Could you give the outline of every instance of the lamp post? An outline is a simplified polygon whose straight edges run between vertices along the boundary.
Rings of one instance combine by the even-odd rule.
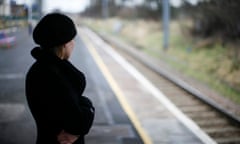
[[[32,21],[32,5],[30,4],[27,5],[28,15],[28,22],[31,23]]]
[[[103,18],[106,18],[104,19],[108,18],[108,14],[109,16],[108,11],[108,0],[102,0],[102,12]]]
[[[170,13],[169,4],[169,0],[163,0],[162,7],[163,5],[163,46],[164,50],[167,50],[169,46],[169,27]]]
[[[33,34],[32,33],[32,1],[29,3],[28,4],[25,0],[25,3],[27,7],[27,17],[28,31],[29,35]]]

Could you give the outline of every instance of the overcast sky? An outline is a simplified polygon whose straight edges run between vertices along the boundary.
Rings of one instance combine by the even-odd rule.
[[[45,0],[44,5],[43,4],[44,11],[51,11],[55,9],[61,9],[62,11],[73,12],[79,12],[83,11],[86,7],[87,6],[89,5],[89,0]]]
[[[57,9],[60,9],[64,11],[71,12],[80,12],[84,10],[89,4],[89,1],[91,0],[43,0],[43,9],[46,13],[47,12]],[[171,4],[175,6],[179,6],[181,4],[181,0],[170,0]],[[30,2],[34,0],[16,0],[16,2],[21,3],[32,3]],[[139,4],[140,3],[144,1],[145,0],[132,0]],[[189,0],[192,4],[196,4],[198,0]]]

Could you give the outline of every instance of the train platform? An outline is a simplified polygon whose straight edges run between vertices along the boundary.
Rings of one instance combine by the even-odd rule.
[[[201,144],[203,143],[208,144],[215,143],[189,119],[180,111],[149,81],[136,69],[99,37],[87,28],[79,27],[78,31],[79,35],[76,39],[76,46],[72,55],[70,61],[86,75],[87,83],[86,89],[83,94],[87,96],[94,102],[96,110],[96,115],[93,126],[86,138],[86,144]],[[17,45],[11,49],[0,49],[0,104],[0,144],[34,144],[36,139],[36,126],[32,116],[27,105],[24,86],[25,82],[25,76],[28,69],[34,61],[30,54],[30,52],[34,45],[26,30],[20,30],[16,33]]]
[[[111,89],[136,130],[136,131],[143,143],[148,144],[182,144],[180,143],[189,144],[202,144],[200,143],[212,144],[216,143],[206,134],[190,119],[184,115],[181,111],[170,102],[164,94],[160,91],[149,81],[136,69],[122,57],[108,44],[99,37],[92,31],[86,28],[80,27],[79,29],[79,33],[88,50],[92,56],[98,67],[102,73]],[[91,138],[91,131],[89,136]],[[94,133],[94,127],[92,132]],[[101,137],[101,134],[98,136]]]

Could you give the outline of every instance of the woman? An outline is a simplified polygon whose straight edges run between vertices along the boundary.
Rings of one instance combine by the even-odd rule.
[[[57,13],[51,13],[42,18],[33,31],[33,41],[40,46],[35,48],[31,52],[32,56],[37,60],[31,67],[27,74],[26,81],[26,94],[30,110],[36,122],[37,128],[37,144],[84,144],[84,137],[88,132],[93,123],[94,113],[94,108],[90,100],[87,97],[81,96],[86,86],[86,82],[84,74],[74,67],[68,60],[74,47],[74,38],[77,34],[75,26],[72,20],[65,15]]]

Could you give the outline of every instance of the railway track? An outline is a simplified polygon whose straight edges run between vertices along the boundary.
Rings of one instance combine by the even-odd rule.
[[[232,115],[227,111],[223,109],[213,102],[187,86],[165,73],[160,72],[144,61],[144,58],[135,54],[134,52],[119,45],[111,42],[116,50],[129,62],[133,65],[140,71],[160,90],[179,108],[182,112],[190,118],[204,131],[213,139],[219,144],[240,144],[240,122],[238,118]]]

